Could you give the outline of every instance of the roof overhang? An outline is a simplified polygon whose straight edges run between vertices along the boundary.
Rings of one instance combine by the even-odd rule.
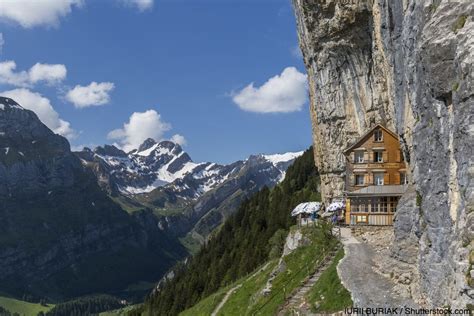
[[[399,196],[403,195],[407,188],[407,185],[382,185],[380,186],[368,186],[364,188],[350,192],[346,195],[349,197],[359,197],[382,196]]]

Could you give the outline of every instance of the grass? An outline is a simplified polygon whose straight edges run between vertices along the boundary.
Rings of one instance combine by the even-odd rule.
[[[211,314],[217,306],[222,300],[226,294],[228,287],[227,287],[213,294],[202,300],[194,306],[186,310],[179,314],[181,316],[206,316]]]
[[[350,293],[343,286],[338,276],[336,267],[338,263],[344,256],[344,250],[340,249],[337,253],[333,263],[329,266],[327,270],[322,273],[318,281],[308,293],[306,297],[311,304],[312,311],[316,313],[320,312],[331,313],[340,311],[347,307],[352,306],[352,301]]]
[[[43,306],[39,304],[22,301],[16,299],[5,297],[0,297],[0,306],[8,310],[12,313],[17,313],[21,315],[28,316],[36,316],[40,311],[47,312],[55,306],[52,304],[48,304],[47,306]]]
[[[242,314],[245,309],[253,306],[261,295],[260,293],[265,286],[270,274],[277,263],[275,259],[262,270],[256,272],[243,281],[240,288],[239,288],[232,294],[217,315],[228,315],[230,316],[235,315],[237,316]]]
[[[258,273],[254,278],[249,278],[242,283],[242,287],[234,292],[220,311],[219,315],[272,315],[276,314],[279,308],[285,301],[289,294],[299,287],[302,283],[314,270],[317,264],[324,256],[327,253],[336,246],[337,240],[329,236],[327,227],[318,227],[316,228],[307,228],[303,229],[303,233],[310,241],[309,243],[300,247],[284,258],[286,269],[275,277],[272,283],[272,292],[267,296],[262,296],[261,291],[265,285],[273,268],[276,264],[276,260],[266,268],[264,273]]]
[[[319,226],[315,228],[303,228],[303,235],[311,241],[300,247],[284,258],[286,269],[275,277],[272,283],[272,291],[268,296],[264,296],[261,292],[264,288],[271,273],[277,265],[277,259],[271,261],[252,274],[222,289],[201,301],[191,308],[181,313],[180,316],[203,315],[210,315],[225,296],[228,290],[240,284],[241,286],[232,293],[217,315],[229,316],[252,315],[275,315],[285,300],[295,289],[299,288],[306,278],[313,273],[319,261],[337,245],[338,241],[328,234],[328,227]],[[343,254],[340,250],[335,261],[328,270],[334,269]],[[338,295],[343,290],[335,289]],[[335,271],[338,284],[342,287]],[[326,288],[324,293],[330,293]],[[337,301],[339,297],[331,298]],[[341,304],[346,304],[346,299]],[[331,305],[337,304],[331,301]],[[292,231],[297,228],[291,227]]]
[[[104,312],[100,313],[99,316],[127,316],[129,311],[130,311],[137,307],[137,305],[131,305],[120,309]]]
[[[184,237],[179,238],[180,243],[187,249],[189,253],[193,255],[198,253],[198,252],[201,248],[202,244],[197,239],[193,237],[193,232],[190,232]]]

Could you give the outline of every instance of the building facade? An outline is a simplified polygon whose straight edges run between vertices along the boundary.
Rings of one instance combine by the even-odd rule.
[[[399,199],[404,192],[408,182],[406,166],[400,146],[398,136],[394,133],[381,125],[377,125],[360,138],[354,144],[344,151],[346,159],[346,202],[345,223],[352,225],[358,224],[373,225],[392,225],[395,211]]]

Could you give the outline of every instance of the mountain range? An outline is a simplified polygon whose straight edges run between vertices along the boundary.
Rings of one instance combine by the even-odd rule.
[[[22,107],[12,99],[0,97],[0,257],[0,293],[15,297],[28,297],[34,300],[44,299],[53,302],[93,293],[111,293],[122,295],[126,289],[138,282],[153,282],[159,280],[171,266],[198,248],[229,214],[233,213],[241,201],[265,186],[273,186],[283,179],[287,168],[300,153],[290,153],[282,155],[257,155],[226,165],[211,163],[194,163],[179,145],[168,141],[156,142],[149,138],[136,150],[126,153],[111,145],[71,152],[67,139],[54,133],[39,120],[35,113]]]
[[[127,153],[112,145],[99,146],[92,150],[88,148],[75,153],[87,167],[95,173],[99,184],[117,203],[130,212],[143,209],[151,209],[160,220],[160,228],[172,235],[183,239],[184,243],[192,250],[196,250],[213,230],[222,223],[225,218],[235,210],[242,200],[265,186],[271,187],[282,180],[288,167],[303,152],[291,152],[283,154],[267,155],[259,154],[225,165],[209,162],[195,163],[188,154],[177,144],[170,141],[157,142],[149,137],[138,148]]]

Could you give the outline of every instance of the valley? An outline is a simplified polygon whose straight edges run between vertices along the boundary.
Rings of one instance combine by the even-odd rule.
[[[28,297],[28,301],[55,303],[94,293],[110,293],[129,302],[139,302],[172,265],[186,257],[189,252],[196,252],[214,230],[236,211],[242,201],[265,187],[273,187],[283,179],[287,168],[301,153],[290,153],[282,155],[255,155],[228,165],[220,165],[213,163],[194,163],[178,144],[167,141],[157,143],[148,138],[138,150],[127,154],[112,145],[71,153],[67,141],[44,126],[33,113],[9,98],[1,98],[0,129],[5,131],[2,135],[2,144],[8,149],[0,159],[2,209],[0,217],[7,225],[0,235],[1,248],[0,261],[2,267],[0,292],[12,298]]]

